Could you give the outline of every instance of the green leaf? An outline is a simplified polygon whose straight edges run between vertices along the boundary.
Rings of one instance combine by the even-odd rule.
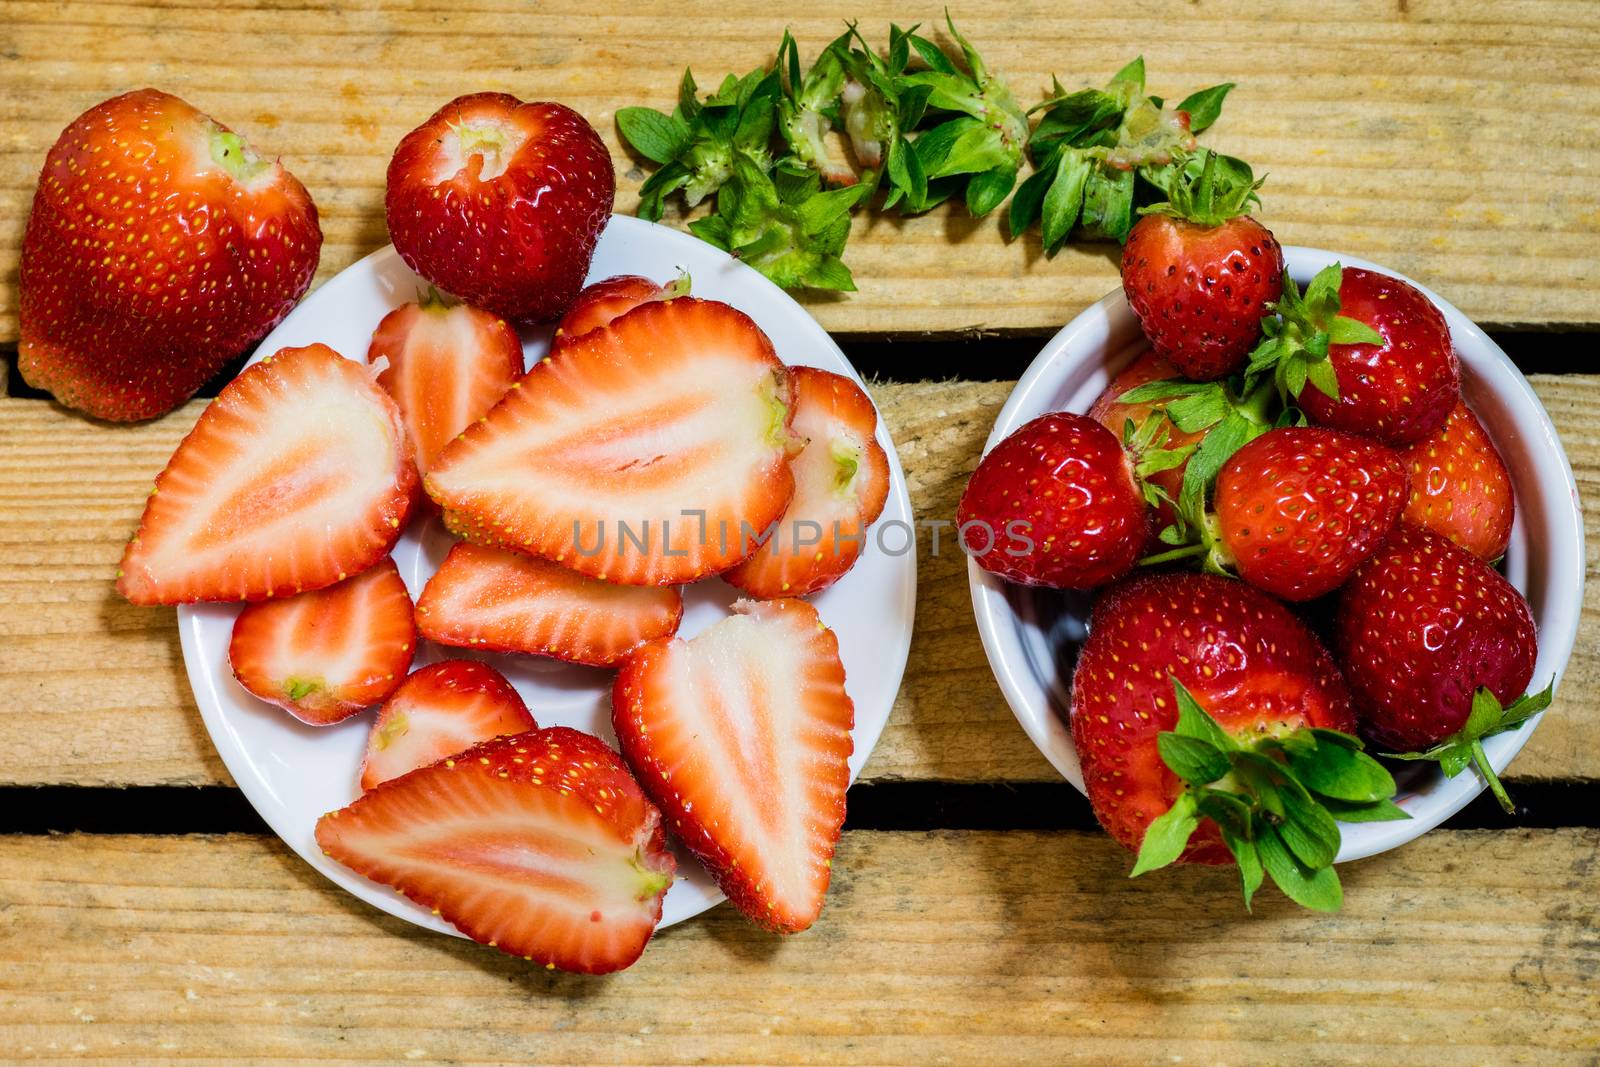
[[[659,164],[671,163],[690,143],[690,132],[687,122],[647,107],[625,107],[616,112],[616,121],[623,138],[640,154]]]
[[[1253,896],[1260,887],[1264,878],[1264,870],[1257,844],[1253,839],[1240,836],[1223,827],[1221,834],[1224,843],[1234,856],[1240,872],[1245,905],[1248,911],[1252,909]]]
[[[1224,100],[1230,90],[1234,87],[1234,83],[1224,83],[1194,92],[1177,105],[1177,110],[1187,112],[1190,117],[1190,133],[1198,134],[1213,125],[1220,115]]]
[[[1199,704],[1188,690],[1174,677],[1169,675],[1175,697],[1177,715],[1173,731],[1179,735],[1204,741],[1222,751],[1227,752],[1238,750],[1240,745]]]
[[[1353,803],[1370,803],[1393,796],[1396,788],[1392,775],[1378,762],[1364,753],[1338,744],[1329,743],[1319,745],[1308,755],[1290,754],[1288,764],[1291,773],[1308,789],[1323,796]]]
[[[1341,315],[1336,315],[1328,322],[1327,333],[1330,342],[1336,344],[1364,344],[1381,345],[1385,343],[1382,335],[1369,325],[1356,319]]]
[[[1332,863],[1340,848],[1341,836],[1334,818],[1301,787],[1291,779],[1285,781],[1279,790],[1286,816],[1278,830],[1285,843],[1300,860],[1311,868],[1325,867]]]
[[[1199,822],[1196,799],[1191,791],[1185,790],[1177,796],[1170,808],[1151,822],[1147,828],[1130,878],[1169,865],[1179,857]]]
[[[719,214],[693,220],[688,225],[690,232],[703,241],[725,251],[729,250],[730,233],[728,221]]]
[[[1306,378],[1316,389],[1334,401],[1339,398],[1339,391],[1337,377],[1332,365],[1327,359],[1321,359],[1303,362]]]
[[[920,134],[911,144],[927,175],[931,178],[938,176],[939,170],[957,140],[970,129],[983,127],[981,123],[970,116],[962,115],[950,119]]]
[[[1116,396],[1116,401],[1121,404],[1135,404],[1148,403],[1170,398],[1188,396],[1210,392],[1220,388],[1219,384],[1214,382],[1194,382],[1183,379],[1163,379],[1141,384]]]
[[[1221,421],[1231,409],[1231,404],[1224,387],[1217,383],[1209,383],[1211,388],[1198,391],[1167,404],[1165,409],[1169,417],[1180,430],[1187,433],[1196,433],[1207,429]]]
[[[1061,152],[1058,159],[1056,171],[1042,204],[1042,238],[1045,249],[1052,252],[1062,244],[1081,213],[1084,186],[1093,167],[1089,159],[1077,150],[1068,149]]]
[[[1342,905],[1342,889],[1336,874],[1331,866],[1313,870],[1305,865],[1293,855],[1275,829],[1267,827],[1256,841],[1261,861],[1266,873],[1291,900],[1309,909],[1327,912],[1337,911]]]
[[[1225,754],[1213,744],[1197,738],[1185,736],[1172,732],[1162,731],[1157,737],[1158,751],[1166,765],[1180,778],[1193,785],[1204,786],[1220,779],[1230,770],[1230,764]]]
[[[1251,421],[1234,409],[1201,440],[1187,466],[1179,501],[1180,511],[1188,520],[1197,524],[1202,519],[1206,500],[1219,472],[1236,451],[1268,429]]]
[[[1014,160],[999,132],[980,122],[974,121],[956,135],[938,162],[930,166],[927,157],[923,161],[930,179],[960,174],[972,174],[1005,167],[1014,164]]]
[[[859,202],[866,187],[857,185],[816,193],[797,208],[802,230],[808,234],[818,234],[839,219],[848,215],[849,211]]]
[[[1479,739],[1498,728],[1503,710],[1499,701],[1487,687],[1481,687],[1475,691],[1468,716],[1458,735],[1464,740]]]
[[[1010,203],[1008,214],[1008,232],[1011,239],[1015,239],[1026,231],[1040,217],[1045,196],[1055,176],[1055,168],[1053,160],[1049,169],[1040,169],[1031,174],[1018,188]]]
[[[856,287],[851,273],[846,265],[836,257],[827,257],[809,270],[804,277],[805,284],[810,287],[822,290],[843,291],[855,291]]]
[[[1452,778],[1463,772],[1473,761],[1472,741],[1451,746],[1445,750],[1437,757],[1444,775],[1448,778]]]
[[[1307,311],[1307,316],[1314,324],[1323,325],[1326,318],[1338,312],[1340,307],[1339,290],[1342,279],[1342,266],[1338,263],[1334,263],[1320,270],[1306,287],[1302,299]]]
[[[1283,391],[1290,396],[1298,397],[1304,389],[1309,377],[1308,360],[1297,354],[1281,364]]]
[[[698,115],[701,109],[698,97],[698,89],[690,69],[686,68],[679,87],[678,110],[680,117],[687,122],[692,122]]]
[[[947,74],[956,74],[956,67],[935,43],[917,34],[910,34],[909,42],[923,60],[932,70]]]
[[[1517,727],[1526,720],[1548,708],[1553,699],[1554,678],[1541,692],[1527,694],[1515,701],[1503,712],[1498,729],[1502,731]]]
[[[1363,742],[1355,735],[1327,728],[1311,727],[1304,731],[1313,736],[1319,744],[1330,744],[1360,751],[1364,749]]]
[[[974,217],[983,217],[1000,205],[1011,192],[1016,183],[1017,171],[1015,167],[1000,166],[992,170],[976,174],[969,181],[966,192],[966,201],[969,212]]]
[[[1125,242],[1133,224],[1133,201],[1136,175],[1134,171],[1101,166],[1095,168],[1085,185],[1083,210],[1080,223],[1086,237]]]
[[[1356,804],[1324,798],[1323,805],[1336,820],[1349,823],[1384,821],[1395,821],[1409,819],[1410,815],[1392,801],[1387,799],[1368,804]]]
[[[1123,83],[1132,86],[1135,94],[1142,94],[1144,89],[1146,75],[1143,57],[1139,56],[1129,63],[1112,77],[1112,84]]]

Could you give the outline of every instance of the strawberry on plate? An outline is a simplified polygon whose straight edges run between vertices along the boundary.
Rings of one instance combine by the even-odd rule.
[[[1352,691],[1363,734],[1383,748],[1439,760],[1450,777],[1472,762],[1508,812],[1514,809],[1483,753],[1481,738],[1516,726],[1549,703],[1551,691],[1525,697],[1537,660],[1536,630],[1526,600],[1502,575],[1472,553],[1433,532],[1402,524],[1377,553],[1364,563],[1340,594],[1335,619],[1335,647]]]
[[[1281,292],[1284,263],[1281,247],[1270,231],[1247,214],[1259,183],[1230,179],[1216,154],[1207,152],[1197,175],[1175,178],[1169,202],[1149,207],[1130,231],[1121,256],[1123,290],[1152,348],[1190,379],[1210,381],[1241,370],[1260,336],[1262,318]]]
[[[1108,590],[1096,603],[1072,680],[1071,729],[1089,799],[1102,826],[1124,846],[1139,853],[1134,875],[1172,862],[1239,863],[1247,902],[1267,873],[1293,899],[1309,907],[1332,910],[1341,897],[1331,865],[1341,843],[1335,820],[1404,818],[1389,800],[1396,786],[1383,767],[1360,752],[1348,690],[1332,658],[1305,624],[1278,601],[1244,583],[1207,574],[1163,573],[1140,576]]]
[[[360,874],[394,888],[419,905],[434,910],[473,940],[551,968],[586,973],[605,973],[628,967],[639,957],[660,920],[663,898],[672,881],[676,863],[665,842],[660,812],[645,797],[617,754],[596,738],[565,727],[553,727],[496,739],[376,786],[348,806],[318,819],[315,838],[326,854]]]
[[[704,863],[732,902],[758,925],[783,933],[809,928],[820,913],[844,816],[854,714],[835,637],[808,602],[792,599],[735,603],[734,614],[692,639],[656,641],[639,650],[618,673],[613,696],[613,723],[623,752],[645,788],[666,815],[678,839]]]
[[[1440,430],[1406,447],[1401,457],[1409,469],[1410,492],[1404,514],[1405,521],[1443,535],[1484,560],[1495,561],[1506,553],[1515,514],[1515,497],[1507,466],[1480,422],[1464,401],[1459,401]]]
[[[46,157],[23,239],[20,268],[19,371],[30,385],[50,391],[61,403],[100,418],[123,421],[153,418],[182,403],[231,359],[249,348],[283,318],[307,290],[317,265],[322,241],[316,210],[306,190],[280,163],[259,158],[241,137],[172,95],[145,88],[97,104],[65,129]]]
[[[160,474],[118,571],[117,590],[132,602],[145,605],[211,601],[259,600],[325,587],[372,566],[389,554],[413,506],[418,478],[411,444],[394,403],[373,381],[368,368],[320,345],[284,349],[245,370],[207,407]]]
[[[371,790],[383,782],[457,754],[474,745],[500,736],[524,733],[538,727],[517,691],[497,670],[479,661],[449,660],[423,667],[406,677],[383,704],[370,732],[360,778],[361,790]]]
[[[229,665],[240,684],[255,696],[284,708],[304,723],[320,726],[336,723],[388,698],[402,683],[415,653],[417,636],[409,594],[392,558],[330,587],[246,606],[235,619],[229,650]]]
[[[590,284],[581,290],[573,303],[557,324],[552,344],[559,345],[605,326],[615,319],[643,303],[690,295],[690,277],[684,273],[671,282],[662,284],[640,275],[621,275],[609,277]]]
[[[418,599],[417,618],[422,635],[439,644],[504,652],[535,654],[592,666],[615,666],[642,643],[675,634],[683,612],[682,592],[675,586],[624,586],[588,577],[554,563],[491,547],[462,542],[455,544]]]
[[[879,517],[887,498],[891,478],[886,453],[876,440],[877,414],[870,397],[848,377],[809,367],[795,367],[790,370],[794,399],[793,432],[808,442],[792,462],[796,486],[794,497],[772,533],[749,559],[721,575],[725,580],[753,597],[805,596],[830,586],[852,567],[865,545],[867,527]]]
[[[406,264],[429,282],[468,302],[516,322],[548,321],[561,315],[580,291],[600,233],[609,218],[616,188],[610,154],[595,130],[575,111],[558,103],[526,103],[504,93],[477,93],[454,99],[399,142],[387,172],[386,215],[392,242]]]
[[[451,529],[467,539],[549,559],[591,577],[633,585],[682,584],[729,568],[751,555],[762,530],[784,513],[795,488],[788,455],[800,444],[789,431],[791,385],[766,336],[746,315],[725,304],[686,297],[643,304],[600,329],[575,339],[533,367],[503,400],[443,452],[424,483]]]
[[[523,349],[516,331],[500,317],[466,304],[447,305],[435,290],[419,302],[403,304],[385,316],[375,331],[367,355],[369,365],[388,360],[376,380],[396,401],[415,447],[419,471],[425,475],[439,452],[471,423],[484,415],[524,373]]]
[[[1358,565],[1376,550],[1399,520],[1408,492],[1405,471],[1393,450],[1367,438],[1319,427],[1284,427],[1270,431],[1239,448],[1221,471],[1214,490],[1218,540],[1241,579],[1284,599],[1300,602],[1324,595],[1341,586]]]

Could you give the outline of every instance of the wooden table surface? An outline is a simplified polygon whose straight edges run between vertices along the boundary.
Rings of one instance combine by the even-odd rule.
[[[827,908],[813,930],[785,941],[758,932],[725,907],[661,934],[633,970],[601,980],[551,975],[458,940],[424,933],[342,894],[259,829],[211,748],[188,692],[171,611],[132,608],[109,585],[150,480],[206,402],[136,428],[92,424],[0,379],[0,725],[0,1063],[58,1059],[111,1062],[928,1063],[1596,1063],[1600,1048],[1600,522],[1590,513],[1583,631],[1556,705],[1506,778],[1533,815],[1509,827],[1483,804],[1406,848],[1344,868],[1345,911],[1311,916],[1267,892],[1251,916],[1241,911],[1231,871],[1179,870],[1128,882],[1128,857],[1091,827],[1084,803],[1052,774],[1006,710],[979,648],[959,558],[922,556],[915,641],[894,714],[858,785]],[[1420,277],[1508,341],[1557,423],[1586,499],[1600,499],[1600,32],[1592,3],[1401,0],[1274,7],[1245,3],[975,0],[954,14],[1021,97],[1037,98],[1053,71],[1070,87],[1098,83],[1141,50],[1158,93],[1238,81],[1211,142],[1268,170],[1266,220],[1285,241],[1348,250]],[[785,23],[770,4],[662,5],[466,0],[443,7],[351,1],[326,11],[284,0],[54,2],[0,1],[0,347],[15,341],[17,251],[38,167],[61,126],[98,99],[149,83],[178,93],[282,157],[316,197],[326,234],[321,279],[383,244],[382,177],[390,146],[438,105],[462,91],[497,89],[578,106],[613,146],[626,211],[644,174],[617,145],[612,112],[634,102],[666,107],[685,62],[706,80],[765,61]],[[1042,258],[1036,239],[1006,244],[996,222],[939,211],[924,219],[859,221],[847,254],[862,292],[809,304],[868,372],[894,370],[872,389],[898,445],[919,517],[948,517],[1010,383],[1020,352],[1115,285],[1115,263],[1102,246]],[[788,20],[804,45],[819,46],[851,15],[872,35],[940,12],[864,0],[810,5]]]

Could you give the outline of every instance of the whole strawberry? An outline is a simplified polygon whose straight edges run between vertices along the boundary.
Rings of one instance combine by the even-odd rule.
[[[1246,213],[1255,196],[1256,183],[1229,179],[1221,170],[1216,154],[1208,153],[1197,177],[1175,179],[1170,202],[1149,207],[1129,233],[1120,262],[1124,292],[1151,346],[1188,378],[1208,381],[1239,371],[1260,337],[1261,320],[1281,292],[1284,262],[1281,247],[1269,230]]]
[[[1134,458],[1114,433],[1086,414],[1053,413],[1032,420],[993,448],[979,463],[958,506],[958,525],[964,548],[985,569],[1011,582],[1057,588],[1088,589],[1127,575],[1139,558],[1148,537],[1151,512],[1136,475]]]
[[[1481,738],[1517,724],[1548,703],[1549,693],[1523,700],[1537,659],[1536,630],[1525,599],[1503,576],[1468,551],[1431,532],[1402,524],[1378,551],[1360,567],[1340,595],[1335,618],[1335,647],[1354,697],[1363,735],[1387,749],[1439,758],[1448,750],[1460,764],[1443,761],[1448,774],[1457,773],[1468,760],[1476,763],[1504,806],[1512,808],[1482,753]]]
[[[1409,469],[1410,494],[1404,513],[1405,521],[1443,535],[1484,560],[1493,561],[1506,553],[1515,514],[1514,492],[1505,462],[1474,413],[1463,401],[1459,401],[1441,429],[1409,446],[1400,456]]]
[[[387,172],[386,213],[391,239],[407,265],[437,287],[513,321],[536,322],[559,318],[580,291],[600,232],[610,217],[616,188],[609,152],[593,128],[576,111],[556,103],[525,103],[505,93],[478,93],[454,99],[399,142]]]
[[[1340,890],[1330,867],[1341,841],[1334,818],[1401,818],[1388,800],[1395,786],[1387,772],[1360,751],[1348,692],[1333,659],[1303,622],[1273,598],[1243,583],[1207,574],[1165,573],[1142,576],[1112,588],[1096,604],[1072,680],[1071,729],[1088,796],[1102,827],[1138,856],[1134,875],[1175,861],[1216,864],[1238,861],[1248,899],[1267,872],[1292,898],[1310,907],[1337,908]]]
[[[1214,500],[1218,539],[1241,579],[1286,600],[1303,601],[1327,594],[1341,585],[1362,561],[1375,551],[1398,521],[1409,491],[1405,471],[1393,450],[1366,438],[1319,427],[1284,427],[1267,432],[1236,451],[1218,476]]]
[[[1444,315],[1416,287],[1386,274],[1334,264],[1315,275],[1302,296],[1292,281],[1288,280],[1274,318],[1263,324],[1267,337],[1250,357],[1251,376],[1273,370],[1284,396],[1293,398],[1315,423],[1370,436],[1399,447],[1437,432],[1460,399],[1460,370]]]
[[[239,136],[175,96],[145,88],[97,104],[65,129],[45,159],[23,242],[20,271],[20,372],[32,386],[50,391],[61,403],[102,419],[132,421],[160,416],[184,401],[231,359],[250,347],[283,318],[305,292],[317,267],[322,239],[315,208],[305,189],[280,163],[259,158]]]

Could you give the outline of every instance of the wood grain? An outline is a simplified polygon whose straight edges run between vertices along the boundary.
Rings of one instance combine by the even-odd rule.
[[[148,485],[203,407],[200,401],[151,424],[121,428],[88,422],[39,401],[0,400],[0,681],[10,698],[0,717],[0,783],[114,785],[227,783],[228,779],[202,729],[186,681],[171,609],[139,609],[117,598],[110,584],[122,546],[136,522]],[[864,773],[865,780],[922,779],[1001,781],[1054,780],[1053,772],[1012,718],[989,671],[973,622],[963,559],[946,540],[937,556],[925,534],[920,547],[916,628],[905,680],[886,729]],[[1012,382],[881,384],[872,389],[900,452],[918,519],[949,518]],[[1588,515],[1588,580],[1580,638],[1555,706],[1514,766],[1512,778],[1600,778],[1600,513]],[[1540,376],[1533,380],[1566,443],[1585,499],[1600,498],[1600,377]]]
[[[786,941],[757,931],[726,906],[658,935],[632,970],[604,979],[559,975],[383,915],[328,883],[274,840],[257,838],[0,837],[0,1058],[11,1064],[72,1057],[116,1064],[182,1062],[644,1064],[822,1063],[993,1064],[1192,1062],[1215,1064],[1290,1060],[1310,1066],[1403,1062],[1589,1064],[1600,1051],[1600,946],[1592,882],[1600,831],[1435,832],[1399,851],[1341,869],[1347,900],[1339,916],[1311,916],[1267,890],[1247,916],[1229,870],[1167,870],[1130,883],[1127,855],[1098,834],[848,833],[834,865],[834,886],[818,926]]]
[[[964,29],[1025,102],[1041,99],[1054,72],[1068,88],[1099,84],[1142,49],[1154,91],[1172,96],[1225,80],[1239,83],[1210,142],[1253,161],[1269,175],[1264,218],[1285,242],[1339,249],[1417,276],[1485,324],[1600,324],[1600,192],[1593,148],[1600,138],[1600,26],[1585,0],[1348,0],[1271,7],[1243,0],[1151,0],[1133,21],[1117,0],[966,0],[957,12]],[[808,49],[818,48],[854,17],[874,40],[886,36],[888,21],[938,23],[940,7],[883,0],[829,0],[795,9],[747,0],[695,0],[666,7],[569,1],[461,0],[444,8],[396,1],[332,5],[200,0],[2,0],[0,21],[0,342],[15,339],[17,252],[38,169],[62,127],[105,97],[150,83],[178,94],[246,134],[263,153],[280,155],[316,198],[326,234],[322,278],[386,242],[381,189],[391,146],[436,108],[460,93],[489,89],[562,100],[583,111],[610,143],[619,173],[619,210],[632,211],[645,171],[618,146],[613,113],[629,103],[668,107],[686,63],[706,82],[767,62],[786,23]],[[1113,247],[1086,245],[1045,260],[1035,237],[1007,244],[996,213],[981,221],[944,209],[922,219],[860,218],[847,258],[863,285],[857,296],[810,298],[811,309],[830,331],[869,332],[1047,331],[1116,285]]]

